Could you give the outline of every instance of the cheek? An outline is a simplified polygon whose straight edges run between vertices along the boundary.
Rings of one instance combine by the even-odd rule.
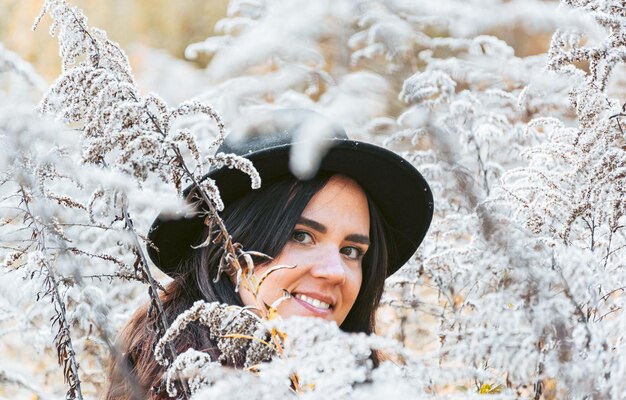
[[[269,305],[271,301],[268,294],[275,291],[275,287],[277,283],[276,274],[280,271],[277,271],[267,276],[264,280],[260,288],[256,300],[253,293],[248,289],[246,284],[243,281],[238,292],[244,306],[250,306],[257,307],[257,300],[262,300]],[[256,266],[254,272],[254,277],[253,282],[259,283],[264,275],[274,265],[266,265],[262,266]]]
[[[240,287],[239,294],[240,298],[244,306],[249,306],[256,307],[257,305],[254,299],[254,296],[248,290],[241,288]]]
[[[345,298],[350,301],[350,306],[352,307],[359,293],[362,282],[363,277],[361,268],[352,272],[351,276],[346,283],[344,293],[345,291]]]
[[[283,295],[283,289],[291,289],[294,283],[298,280],[301,273],[301,269],[295,268],[291,269],[285,268],[283,269],[275,270],[265,277],[259,289],[259,297],[269,305]],[[257,268],[254,275],[257,283],[261,281],[262,277],[272,268],[278,265],[295,265],[293,264],[288,264],[283,260],[278,259],[270,265]],[[248,293],[251,297],[253,296],[249,293]]]

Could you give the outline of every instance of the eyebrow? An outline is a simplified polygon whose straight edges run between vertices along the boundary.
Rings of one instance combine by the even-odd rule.
[[[326,226],[316,221],[312,220],[302,217],[299,218],[298,223],[309,227],[321,233],[326,234],[327,230]],[[345,240],[366,245],[370,245],[370,241],[368,236],[360,234],[350,234],[346,236]]]

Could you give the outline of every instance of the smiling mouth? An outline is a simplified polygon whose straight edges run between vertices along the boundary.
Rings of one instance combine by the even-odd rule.
[[[331,304],[318,300],[302,294],[294,294],[293,296],[297,299],[310,305],[316,308],[323,310],[328,310],[332,308]]]

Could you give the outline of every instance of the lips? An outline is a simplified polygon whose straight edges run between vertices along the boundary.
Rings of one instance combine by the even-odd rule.
[[[313,315],[323,318],[327,318],[333,311],[336,304],[335,298],[321,294],[318,292],[292,292],[292,297],[296,303]]]
[[[331,308],[331,304],[328,303],[314,298],[303,294],[298,293],[294,295],[295,298],[312,306],[320,309],[327,310]]]

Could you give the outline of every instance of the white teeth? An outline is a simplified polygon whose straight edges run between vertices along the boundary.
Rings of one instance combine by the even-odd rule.
[[[317,308],[324,309],[328,309],[330,308],[330,304],[321,301],[316,299],[314,299],[305,295],[300,294],[296,294],[295,297]]]

